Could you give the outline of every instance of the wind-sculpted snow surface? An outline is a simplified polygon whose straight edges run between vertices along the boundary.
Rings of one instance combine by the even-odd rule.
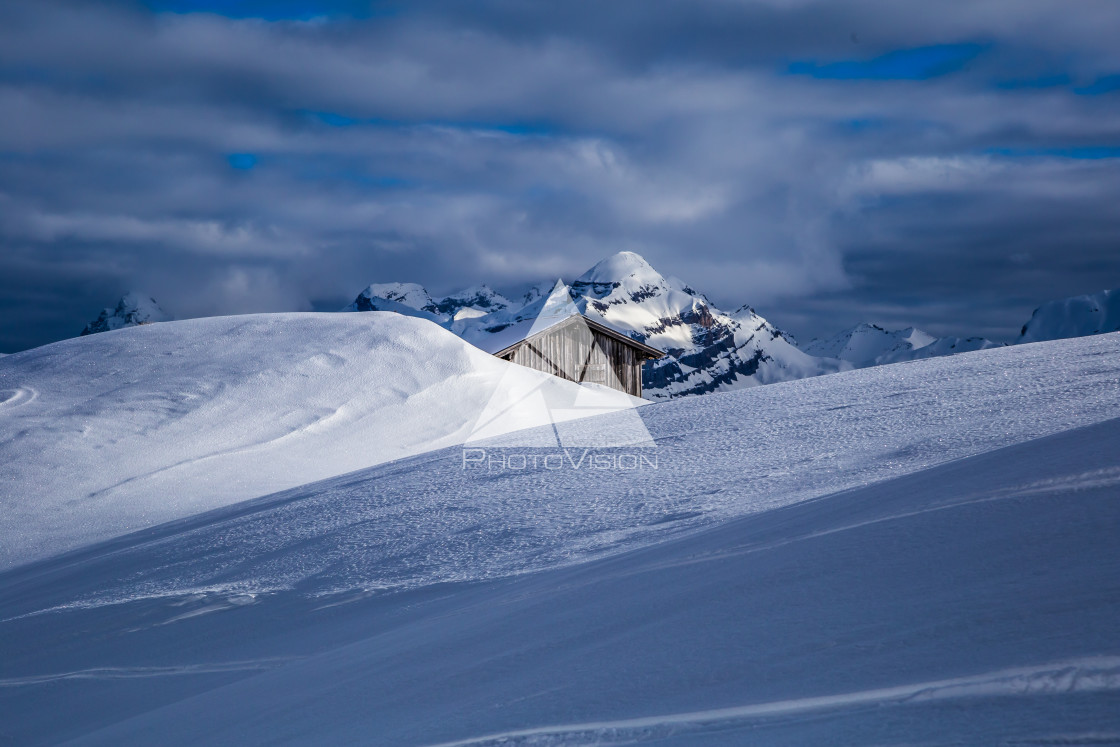
[[[565,744],[1104,744],[1120,736],[1120,589],[1117,335],[983,352],[641,408],[661,452],[657,471],[462,471],[460,450],[425,455],[183,521],[0,574],[0,635],[6,647],[0,673],[0,731],[19,744],[239,743],[560,745]],[[995,447],[1044,433],[1052,436],[1000,449]]]
[[[386,313],[357,315],[313,314],[252,315],[147,325],[67,341],[3,358],[0,376],[0,568],[184,516],[466,440],[481,413],[524,387],[538,387],[549,397],[587,398],[586,388],[490,357],[431,322]],[[549,423],[548,413],[526,412],[494,424],[495,432]],[[633,406],[626,395],[604,391],[593,393],[605,408]]]
[[[656,540],[673,533],[865,485],[1011,444],[1120,416],[1120,334],[1037,346],[1007,348],[858,371],[715,396],[644,406],[637,411],[656,444],[620,465],[594,457],[616,455],[619,450],[489,448],[478,445],[432,452],[238,506],[191,530],[192,541],[160,544],[157,562],[139,563],[127,581],[102,585],[66,604],[101,605],[139,598],[253,594],[292,589],[323,597],[492,578],[576,562]],[[608,433],[628,425],[631,411],[579,421],[585,428]],[[393,415],[376,435],[370,422],[361,441],[389,441],[399,427]],[[537,443],[531,432],[514,434],[520,444]]]

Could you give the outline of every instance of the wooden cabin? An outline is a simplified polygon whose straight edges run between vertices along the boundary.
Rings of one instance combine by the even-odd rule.
[[[645,361],[663,357],[663,352],[637,341],[614,329],[577,313],[514,342],[493,353],[497,357],[579,383],[593,383],[608,386],[638,397],[642,395],[642,366]]]

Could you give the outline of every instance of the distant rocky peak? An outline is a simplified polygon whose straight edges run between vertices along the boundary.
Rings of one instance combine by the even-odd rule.
[[[555,283],[551,281],[543,281],[531,287],[521,297],[520,302],[522,307],[526,307],[547,296],[553,288]]]
[[[427,314],[434,319],[446,321],[491,313],[511,306],[510,301],[486,285],[473,286],[440,299],[434,299],[423,286],[415,283],[394,282],[390,283],[371,284],[343,311],[393,310],[385,302],[396,304]],[[474,310],[481,313],[464,313],[464,310]]]
[[[509,300],[483,283],[452,294],[432,303],[434,313],[452,318],[457,317],[462,310],[471,309],[487,313],[508,308],[512,305]]]
[[[86,335],[109,331],[126,327],[173,320],[172,316],[166,313],[149,294],[137,291],[133,291],[124,295],[118,302],[115,307],[103,309],[98,318],[86,325],[80,335]]]
[[[370,299],[377,298],[395,302],[417,310],[432,311],[433,301],[426,289],[417,283],[392,282],[388,283],[370,284],[359,296],[355,303],[360,303],[361,298]]]

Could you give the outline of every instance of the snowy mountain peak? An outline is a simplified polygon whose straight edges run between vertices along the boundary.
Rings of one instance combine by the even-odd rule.
[[[666,279],[659,273],[641,256],[633,252],[622,251],[599,262],[575,280],[574,286],[606,285],[617,286],[621,285],[631,288],[646,286],[669,287]]]
[[[532,286],[527,292],[523,294],[520,300],[522,307],[528,306],[534,303],[540,299],[550,294],[554,286],[553,282],[545,281]]]
[[[172,316],[166,313],[150,295],[142,292],[132,291],[123,296],[114,308],[104,308],[97,319],[87,324],[81,333],[82,336],[138,325],[173,320]]]
[[[416,310],[430,311],[433,305],[433,301],[425,288],[419,284],[395,282],[389,283],[372,284],[364,290],[347,310],[358,311],[376,310],[362,307],[370,305],[372,299],[382,299],[394,302]]]
[[[1030,320],[1023,327],[1018,341],[1022,343],[1085,336],[1116,331],[1120,330],[1120,289],[1102,291],[1089,295],[1076,296],[1049,302],[1036,309]]]
[[[410,316],[417,316],[439,322],[476,317],[511,307],[511,301],[484,284],[471,287],[437,300],[433,298],[423,286],[415,283],[394,282],[369,285],[344,311],[395,311]]]
[[[509,300],[483,283],[449,295],[438,301],[433,302],[434,313],[451,318],[460,318],[462,311],[475,310],[483,314],[508,308],[512,305]],[[474,314],[468,316],[476,316],[481,314]]]
[[[665,278],[638,254],[623,251],[598,263],[572,284],[571,290],[584,313],[628,334],[635,339],[667,352],[667,356],[648,365],[643,374],[643,387],[649,398],[664,398],[726,390],[806,377],[838,370],[843,367],[838,361],[813,359],[792,345],[786,336],[747,306],[735,314],[726,314],[681,280]]]

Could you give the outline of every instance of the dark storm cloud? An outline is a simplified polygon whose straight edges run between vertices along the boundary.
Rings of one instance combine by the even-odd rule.
[[[1039,301],[1119,284],[1120,53],[1114,41],[1120,10],[1115,3],[996,2],[938,3],[768,1],[339,3],[174,0],[97,3],[6,2],[0,29],[0,350],[12,350],[72,335],[105,304],[132,287],[147,289],[177,316],[340,307],[371,281],[416,280],[441,293],[486,280],[511,291],[539,279],[573,275],[608,253],[633,249],[731,309],[745,302],[805,338],[863,320],[1009,338]]]

